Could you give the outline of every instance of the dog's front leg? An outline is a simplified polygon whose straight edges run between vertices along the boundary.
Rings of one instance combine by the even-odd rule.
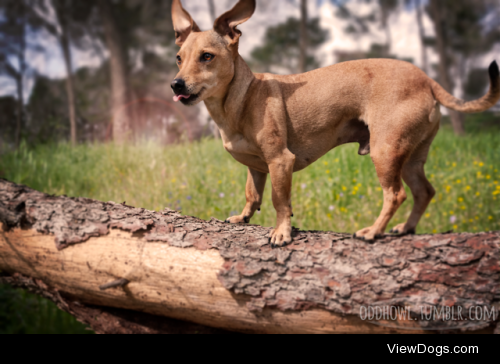
[[[272,187],[272,198],[273,204],[277,213],[277,217],[276,228],[271,232],[270,241],[272,246],[284,246],[292,242],[291,231],[292,233],[291,218],[292,214],[291,197],[292,179],[295,160],[295,156],[287,148],[279,157],[274,159],[269,165]]]
[[[225,222],[234,223],[249,223],[254,214],[256,210],[260,209],[262,202],[263,195],[267,178],[267,173],[258,172],[248,167],[248,173],[246,187],[246,204],[241,215],[228,218]]]

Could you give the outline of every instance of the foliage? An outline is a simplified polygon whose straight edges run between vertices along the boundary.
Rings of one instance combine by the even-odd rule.
[[[300,20],[296,18],[289,18],[286,22],[268,28],[265,35],[264,44],[254,49],[251,55],[252,59],[250,63],[255,70],[263,72],[269,72],[273,66],[284,68],[289,72],[294,73],[298,72],[298,63],[300,51]],[[315,49],[326,41],[328,37],[328,32],[321,28],[318,18],[308,20],[308,48]],[[319,63],[314,56],[308,55],[306,62],[307,69],[311,70],[318,67]]]
[[[90,333],[83,324],[79,323],[74,317],[58,309],[56,305],[50,301],[22,290],[14,289],[9,286],[4,285],[0,285],[0,334],[88,334]]]

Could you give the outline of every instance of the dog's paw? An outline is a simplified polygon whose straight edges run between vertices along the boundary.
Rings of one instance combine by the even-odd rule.
[[[232,216],[225,220],[226,223],[237,224],[246,223],[247,225],[250,221],[250,217],[242,215],[238,215],[240,216]]]
[[[353,235],[353,238],[365,241],[372,243],[377,239],[383,238],[384,237],[384,233],[382,232],[378,232],[374,227],[371,227],[360,230]]]
[[[405,235],[414,234],[416,233],[415,228],[408,227],[406,223],[404,223],[398,225],[391,230],[390,233],[394,234]]]
[[[275,229],[271,232],[270,239],[271,246],[272,248],[285,246],[291,243],[292,241],[292,237],[291,235],[292,231],[291,227],[283,226],[276,229]]]

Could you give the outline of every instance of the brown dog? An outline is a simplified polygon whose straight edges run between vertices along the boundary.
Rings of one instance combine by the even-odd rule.
[[[174,0],[172,8],[173,23],[176,34],[176,44],[181,47],[177,59],[180,71],[172,84],[176,100],[186,105],[193,105],[203,101],[220,129],[224,147],[236,160],[249,167],[246,188],[246,205],[241,215],[232,217],[226,221],[233,223],[248,223],[261,204],[268,173],[272,178],[272,200],[277,213],[276,227],[271,235],[271,245],[282,246],[291,242],[291,219],[293,215],[291,201],[292,173],[303,169],[337,146],[348,143],[360,143],[360,155],[371,154],[383,190],[384,200],[382,212],[373,226],[357,231],[355,237],[371,241],[382,235],[394,214],[407,197],[401,179],[408,184],[414,197],[414,207],[407,222],[396,227],[391,231],[402,234],[414,233],[420,219],[436,192],[425,176],[424,167],[430,146],[438,131],[441,117],[440,104],[452,109],[468,113],[486,111],[500,99],[500,82],[498,66],[494,61],[489,69],[491,84],[488,94],[477,101],[467,102],[454,98],[418,68],[409,63],[386,59],[376,59],[347,62],[297,75],[253,74],[237,51],[241,33],[236,27],[249,19],[255,11],[255,0],[240,0],[233,9],[220,16],[215,22],[213,30],[202,32],[182,6],[180,0]]]

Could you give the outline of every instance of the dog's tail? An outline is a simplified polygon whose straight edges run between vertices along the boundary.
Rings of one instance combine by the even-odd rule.
[[[435,98],[443,105],[448,108],[465,113],[473,113],[482,112],[494,106],[500,99],[500,75],[499,68],[495,60],[489,67],[490,84],[490,88],[488,93],[480,99],[468,102],[466,102],[451,95],[441,86],[437,82],[432,81],[431,85]]]

